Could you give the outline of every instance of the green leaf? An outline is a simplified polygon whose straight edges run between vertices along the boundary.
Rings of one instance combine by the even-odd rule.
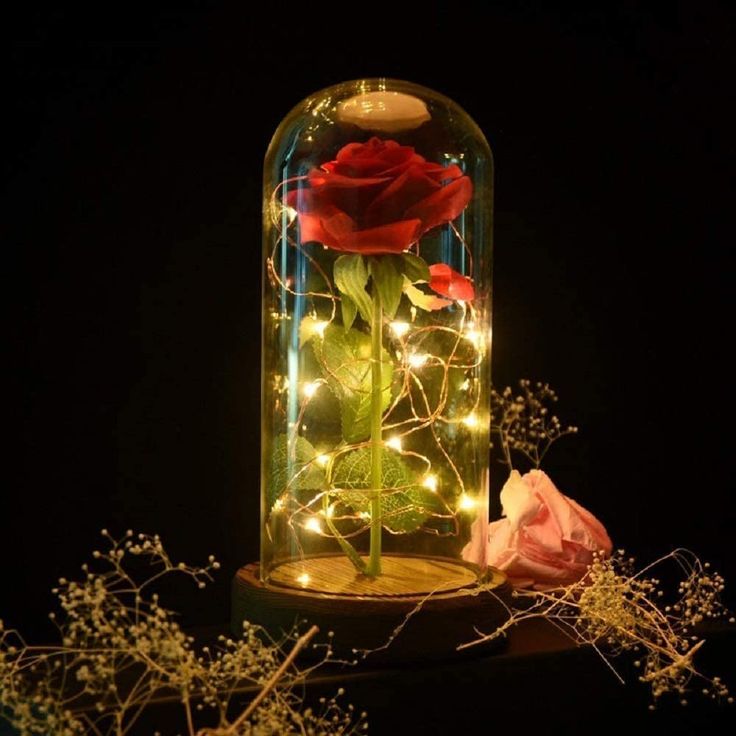
[[[452,301],[426,293],[413,285],[406,277],[403,283],[403,290],[413,305],[426,311],[434,311],[450,305]]]
[[[340,292],[352,300],[365,321],[370,321],[372,310],[372,304],[371,299],[365,289],[369,276],[368,271],[361,255],[357,254],[338,256],[333,268],[335,284]]]
[[[412,283],[420,281],[423,282],[428,282],[431,276],[428,264],[421,257],[408,253],[401,254],[401,271],[407,278]]]
[[[313,339],[314,351],[328,385],[340,401],[343,439],[349,443],[362,441],[370,435],[371,385],[371,336],[354,329],[345,330],[330,324],[324,331],[322,338]],[[381,375],[382,395],[382,412],[389,406],[391,399],[391,386],[394,368],[387,350],[382,349]]]
[[[271,472],[267,495],[270,507],[285,491],[312,490],[318,490],[325,487],[325,476],[323,471],[315,461],[317,454],[315,448],[304,438],[298,435],[290,448],[288,435],[282,434],[277,436],[271,449]]]
[[[341,297],[341,305],[344,330],[349,330],[354,322],[357,312],[357,307],[355,303],[348,295],[343,293]]]
[[[403,287],[403,277],[398,267],[401,262],[401,258],[389,254],[372,257],[370,261],[370,270],[374,285],[377,289],[381,299],[383,309],[389,318],[394,317],[400,301]]]
[[[394,533],[409,533],[418,529],[434,513],[442,508],[441,499],[433,492],[416,482],[416,476],[399,454],[384,448],[382,454],[381,508],[382,512],[382,525]],[[339,495],[340,500],[355,513],[370,513],[371,493],[358,491],[370,489],[371,463],[371,447],[359,449],[345,454],[336,462],[332,477],[334,486],[342,491]]]

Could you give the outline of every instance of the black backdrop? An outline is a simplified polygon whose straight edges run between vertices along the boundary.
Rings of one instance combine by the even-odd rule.
[[[37,11],[11,21],[4,118],[13,128],[3,139],[3,247],[7,293],[14,296],[6,335],[11,370],[0,544],[0,611],[6,620],[42,636],[54,578],[73,572],[95,545],[98,529],[159,531],[176,557],[195,561],[215,552],[225,568],[213,593],[172,598],[192,622],[225,620],[231,572],[258,555],[260,188],[262,157],[275,126],[292,105],[312,91],[343,79],[382,75],[409,79],[442,91],[464,106],[487,134],[497,161],[493,371],[498,386],[526,376],[549,380],[561,393],[560,413],[581,427],[581,435],[554,450],[546,467],[560,487],[604,519],[616,543],[646,560],[676,545],[691,546],[736,581],[732,461],[733,371],[725,352],[733,334],[730,312],[734,153],[731,110],[734,16],[724,4],[673,3],[658,11],[630,1],[584,10],[539,9],[528,3],[488,3],[480,16],[470,3],[424,3],[421,13],[375,3],[354,22],[328,4],[277,4],[259,11],[198,4],[189,9]]]

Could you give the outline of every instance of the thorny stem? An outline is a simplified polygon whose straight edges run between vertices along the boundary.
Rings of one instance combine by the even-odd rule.
[[[373,294],[373,308],[371,324],[371,487],[372,491],[370,506],[371,516],[369,558],[366,574],[375,577],[381,574],[381,551],[382,531],[381,520],[382,450],[382,306],[379,292],[374,283]]]

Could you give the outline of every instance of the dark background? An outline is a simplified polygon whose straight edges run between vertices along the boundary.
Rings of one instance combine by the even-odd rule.
[[[227,618],[229,578],[239,565],[258,557],[258,461],[261,165],[271,134],[291,106],[320,87],[361,75],[405,78],[438,89],[464,106],[488,135],[497,165],[493,372],[497,386],[526,377],[546,379],[560,392],[559,414],[582,429],[552,452],[546,467],[560,487],[603,519],[616,543],[646,561],[679,545],[691,547],[736,581],[732,455],[733,369],[726,351],[734,339],[731,318],[734,153],[733,110],[734,15],[725,3],[613,3],[583,10],[541,8],[525,2],[485,4],[425,2],[420,16],[395,4],[373,4],[352,21],[328,4],[275,4],[257,10],[202,3],[175,10],[153,3],[144,14],[130,9],[32,11],[8,20],[4,87],[3,246],[7,293],[13,297],[6,334],[10,366],[0,549],[0,611],[6,621],[42,637],[54,578],[72,573],[94,547],[100,527],[160,532],[176,558],[197,561],[214,552],[225,568],[209,594],[173,597],[190,622]]]

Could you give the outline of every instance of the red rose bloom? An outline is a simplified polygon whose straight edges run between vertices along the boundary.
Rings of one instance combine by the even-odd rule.
[[[454,300],[472,301],[475,295],[472,281],[468,278],[459,273],[446,264],[440,263],[429,266],[431,277],[429,284],[433,291]]]
[[[336,159],[310,171],[307,177],[309,186],[290,192],[286,203],[297,210],[303,242],[316,241],[338,251],[368,254],[401,253],[430,229],[453,220],[465,209],[472,195],[472,183],[455,164],[448,167],[426,161],[409,146],[401,146],[397,142],[374,137],[365,143],[350,143],[338,152]]]

